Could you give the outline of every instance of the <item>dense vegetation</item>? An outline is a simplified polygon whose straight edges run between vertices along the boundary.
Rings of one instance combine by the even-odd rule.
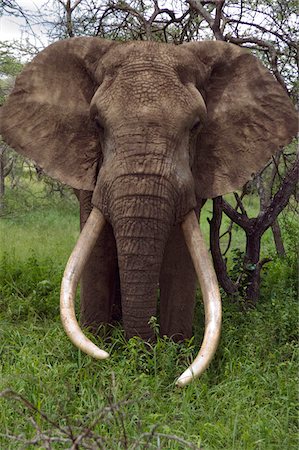
[[[137,339],[124,340],[121,326],[114,328],[110,336],[104,339],[100,336],[95,340],[112,354],[109,360],[97,362],[74,348],[62,329],[59,317],[59,286],[66,260],[78,234],[77,206],[71,195],[66,192],[64,198],[57,196],[46,196],[42,187],[38,192],[35,185],[34,191],[8,192],[9,201],[7,215],[1,220],[0,313],[1,370],[0,385],[0,449],[33,448],[134,448],[138,449],[149,448],[178,449],[182,448],[227,449],[296,449],[298,444],[296,403],[297,389],[297,348],[296,259],[295,244],[298,233],[294,219],[290,213],[282,215],[281,224],[288,255],[284,258],[276,258],[271,235],[266,236],[264,247],[274,258],[263,277],[262,294],[256,309],[243,312],[241,303],[233,303],[224,295],[224,318],[222,339],[217,355],[208,371],[197,381],[181,390],[174,386],[174,381],[196,353],[202,336],[204,316],[199,294],[194,340],[180,345],[158,336],[157,344],[151,346]],[[20,207],[9,210],[17,194]],[[72,447],[72,443],[81,434],[81,446]],[[234,247],[238,249],[244,237],[240,236]],[[209,216],[211,205],[207,204],[204,216]],[[236,252],[231,257],[232,265],[237,261]],[[207,234],[207,222],[204,217],[203,222]]]

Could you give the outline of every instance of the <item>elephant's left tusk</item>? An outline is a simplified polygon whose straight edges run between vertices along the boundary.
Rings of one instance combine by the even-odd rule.
[[[217,349],[221,332],[221,299],[216,275],[211,261],[194,211],[191,211],[182,224],[183,233],[197,274],[202,292],[205,312],[205,330],[203,342],[199,352],[196,358],[188,368],[178,379],[176,383],[179,386],[184,386],[189,383],[194,379],[200,376],[208,366],[212,359]]]
[[[77,286],[87,260],[105,224],[105,219],[101,212],[97,209],[93,208],[79,237],[75,247],[68,261],[64,274],[61,286],[60,305],[61,320],[64,328],[72,343],[84,352],[97,359],[104,359],[110,356],[108,353],[100,349],[94,344],[84,335],[79,326],[75,314],[75,310],[74,303]]]

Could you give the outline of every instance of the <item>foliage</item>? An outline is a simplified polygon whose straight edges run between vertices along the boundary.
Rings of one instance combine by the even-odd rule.
[[[0,43],[0,106],[2,105],[6,96],[12,88],[15,76],[22,70],[23,64],[16,59],[12,54],[7,46]]]
[[[15,77],[22,70],[23,66],[23,64],[14,57],[9,49],[5,44],[1,43],[0,48],[0,73],[1,77],[5,75]]]

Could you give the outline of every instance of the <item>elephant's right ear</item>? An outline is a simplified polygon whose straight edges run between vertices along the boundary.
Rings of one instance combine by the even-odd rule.
[[[211,198],[228,193],[241,188],[253,175],[263,168],[269,159],[282,147],[288,144],[296,135],[298,128],[298,119],[295,109],[287,95],[271,73],[249,51],[229,43],[218,41],[204,41],[183,44],[184,48],[191,52],[198,71],[198,87],[204,98],[207,110],[207,119],[197,141],[197,146],[193,166],[193,171],[196,191],[198,198]]]
[[[116,44],[102,39],[90,37],[79,37],[65,40],[52,44],[34,58],[25,68],[17,78],[14,89],[0,111],[0,132],[5,140],[10,146],[23,155],[33,160],[49,175],[77,189],[93,190],[96,180],[97,173],[102,157],[97,131],[89,116],[89,110],[90,102],[99,84],[95,75],[100,60],[107,51]]]

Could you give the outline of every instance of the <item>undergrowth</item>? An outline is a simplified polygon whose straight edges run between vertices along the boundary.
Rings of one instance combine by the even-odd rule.
[[[150,345],[135,337],[126,343],[121,325],[113,328],[107,337],[100,329],[97,338],[87,334],[95,342],[110,353],[110,359],[97,362],[74,348],[65,334],[60,323],[58,302],[61,279],[66,258],[76,237],[78,224],[75,209],[70,208],[65,224],[70,232],[60,234],[62,210],[57,207],[43,214],[33,211],[23,222],[11,218],[2,225],[2,241],[12,242],[8,236],[20,230],[19,240],[13,242],[14,251],[9,251],[8,244],[0,262],[0,449],[38,448],[171,449],[201,448],[205,450],[232,449],[298,449],[297,379],[298,369],[298,327],[296,242],[298,230],[293,221],[283,224],[287,254],[285,258],[274,257],[263,275],[260,301],[255,309],[244,311],[223,294],[223,322],[221,342],[212,364],[202,377],[183,389],[175,388],[175,381],[196,355],[203,334],[204,314],[200,296],[197,301],[195,335],[190,341],[180,344],[158,335],[156,344]],[[49,235],[42,250],[36,247],[32,237],[46,229]],[[26,241],[25,232],[29,234],[31,242]],[[158,334],[157,324],[153,319],[153,325]]]

